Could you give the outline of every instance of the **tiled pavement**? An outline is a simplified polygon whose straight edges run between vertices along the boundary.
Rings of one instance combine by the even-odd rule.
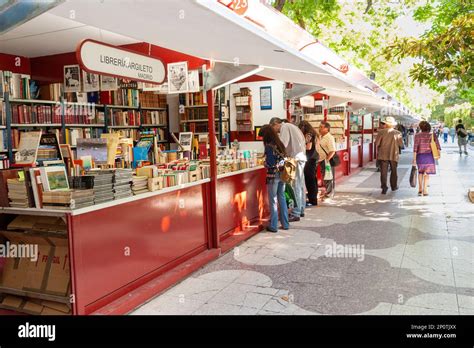
[[[430,196],[418,197],[416,189],[409,188],[408,177],[411,166],[411,153],[406,150],[400,163],[400,189],[385,196],[380,194],[378,174],[372,165],[338,186],[336,197],[320,206],[307,209],[305,219],[292,225],[290,230],[276,233],[260,233],[136,310],[131,314],[217,314],[244,315],[261,314],[269,315],[286,314],[304,315],[333,314],[380,314],[384,315],[437,314],[453,315],[474,313],[474,205],[467,199],[467,189],[474,186],[474,150],[471,156],[458,155],[456,147],[448,146],[443,151],[437,175],[431,178]]]

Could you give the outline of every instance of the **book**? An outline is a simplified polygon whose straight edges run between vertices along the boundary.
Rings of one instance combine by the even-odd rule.
[[[20,140],[17,151],[15,155],[15,165],[21,165],[28,166],[35,165],[37,157],[38,148],[40,143],[42,132],[40,131],[32,131],[30,132],[21,132],[20,136]]]
[[[48,191],[65,190],[69,190],[69,185],[65,165],[61,166],[42,167],[40,168],[41,176],[41,180],[44,190],[43,197],[44,199],[44,194]]]

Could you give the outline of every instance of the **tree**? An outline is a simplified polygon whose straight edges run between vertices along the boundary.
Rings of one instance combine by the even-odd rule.
[[[432,27],[419,38],[397,38],[384,50],[384,54],[387,59],[399,62],[402,58],[413,57],[419,60],[412,68],[410,74],[414,81],[425,84],[436,90],[444,92],[450,83],[455,83],[464,98],[474,102],[474,71],[473,67],[474,59],[474,2],[470,0],[429,0],[426,5],[418,7],[415,12],[415,18],[421,22],[432,21]]]
[[[430,109],[441,102],[440,94],[426,86],[422,86],[410,77],[409,72],[414,63],[413,58],[400,59],[400,62],[393,63],[387,60],[383,53],[385,48],[393,41],[397,39],[397,34],[400,30],[397,19],[407,14],[414,9],[417,1],[409,0],[395,2],[391,0],[363,1],[341,0],[311,0],[285,1],[281,0],[274,3],[275,7],[292,19],[353,65],[365,72],[368,77],[373,72],[379,84],[393,96],[416,113],[428,118],[430,114]]]

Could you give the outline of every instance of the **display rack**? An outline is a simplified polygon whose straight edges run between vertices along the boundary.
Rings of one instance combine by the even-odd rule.
[[[244,132],[253,131],[253,125],[252,102],[252,98],[251,93],[249,88],[245,87],[246,88],[240,88],[240,93],[233,93],[235,104],[236,110],[236,114],[237,132]]]

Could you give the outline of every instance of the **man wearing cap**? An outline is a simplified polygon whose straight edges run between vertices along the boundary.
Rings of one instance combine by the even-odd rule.
[[[388,190],[387,181],[388,169],[390,165],[391,171],[390,180],[390,184],[392,191],[396,191],[398,188],[398,182],[397,169],[399,158],[399,150],[404,147],[402,134],[394,128],[397,124],[397,123],[393,117],[386,117],[383,122],[386,127],[378,132],[376,140],[377,154],[377,159],[380,164],[382,194],[386,194]]]
[[[278,133],[283,144],[285,146],[287,155],[295,159],[297,163],[296,176],[293,185],[297,207],[292,210],[289,220],[291,222],[299,221],[300,217],[304,217],[304,208],[306,204],[306,198],[304,176],[304,167],[307,160],[306,155],[306,144],[304,135],[298,127],[286,121],[276,117],[275,117],[270,120],[270,126]]]

